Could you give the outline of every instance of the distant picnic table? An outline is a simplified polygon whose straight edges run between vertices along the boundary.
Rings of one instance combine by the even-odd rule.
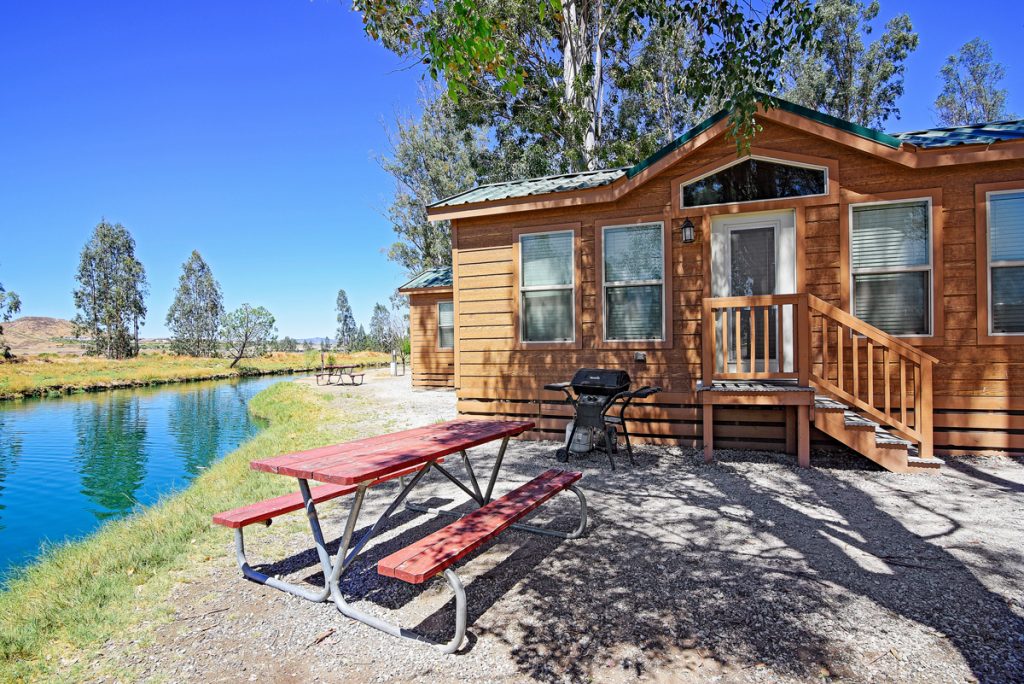
[[[583,493],[575,485],[583,473],[550,469],[507,494],[492,500],[510,437],[534,428],[530,421],[457,420],[251,462],[252,469],[297,478],[299,492],[217,514],[212,522],[235,529],[237,563],[246,578],[318,603],[332,599],[340,613],[392,635],[434,644],[427,638],[349,605],[340,587],[368,542],[379,532],[425,475],[434,469],[471,498],[478,508],[466,514],[405,503],[410,510],[455,516],[455,521],[377,562],[378,574],[410,583],[422,583],[442,573],[455,595],[456,621],[454,638],[441,646],[447,654],[456,651],[464,639],[467,621],[466,593],[451,566],[510,527],[534,533],[570,539],[581,537],[586,527],[587,504]],[[245,554],[243,528],[305,507],[324,579],[324,589],[312,590],[272,577],[251,568]],[[577,495],[580,503],[580,524],[570,533],[523,524],[518,521],[565,489]],[[319,522],[315,504],[351,493],[353,497],[337,555],[331,559]],[[351,545],[364,499],[370,489],[395,478],[401,480],[399,491],[382,515],[355,544]],[[501,439],[501,444],[486,484],[478,480],[466,450]],[[444,458],[459,453],[466,476],[465,482],[442,465]],[[309,480],[326,483],[310,488]]]
[[[365,373],[355,373],[357,365],[327,365],[322,367],[316,374],[316,381],[319,386],[322,378],[326,378],[324,384],[331,384],[332,378],[336,379],[336,384],[345,385],[361,385],[364,379]],[[347,383],[344,378],[348,378]]]

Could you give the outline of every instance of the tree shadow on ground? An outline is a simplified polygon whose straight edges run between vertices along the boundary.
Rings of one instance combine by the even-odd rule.
[[[963,562],[933,541],[914,533],[863,491],[829,470],[792,468],[764,484],[749,476],[747,463],[734,461],[705,467],[696,451],[686,450],[677,458],[644,459],[636,469],[605,472],[590,467],[581,484],[602,524],[582,540],[567,543],[552,553],[558,562],[538,564],[522,576],[522,593],[528,599],[517,617],[518,629],[504,632],[521,672],[540,680],[586,679],[598,676],[606,659],[625,653],[642,654],[629,665],[639,670],[677,661],[677,655],[697,648],[708,667],[743,669],[764,665],[779,674],[801,679],[817,678],[825,665],[830,673],[863,673],[867,662],[848,648],[851,639],[877,640],[879,659],[887,654],[886,639],[858,620],[884,620],[884,629],[904,630],[912,623],[927,628],[936,642],[913,646],[926,656],[951,645],[976,677],[983,681],[1014,681],[1024,677],[1024,620],[1008,606],[1004,597],[989,590]],[[1020,555],[993,553],[988,560],[1010,574],[1024,565]],[[533,467],[541,446],[523,444],[515,462]],[[915,663],[900,663],[898,672],[914,672]],[[841,633],[830,631],[837,624],[849,627]]]

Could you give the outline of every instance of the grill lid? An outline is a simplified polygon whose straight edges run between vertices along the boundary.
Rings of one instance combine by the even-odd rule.
[[[630,383],[630,378],[627,372],[622,370],[583,368],[579,370],[574,374],[571,385],[578,394],[592,394],[608,396],[628,390]]]

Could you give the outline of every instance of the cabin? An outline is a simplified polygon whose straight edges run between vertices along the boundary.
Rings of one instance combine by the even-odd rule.
[[[412,386],[422,388],[454,388],[455,376],[455,354],[454,349],[455,323],[453,301],[453,273],[451,267],[440,267],[427,270],[399,288],[399,292],[409,297]]]
[[[636,405],[629,431],[640,442],[704,446],[707,458],[718,448],[781,450],[808,464],[810,447],[846,446],[895,472],[935,472],[945,454],[1024,454],[1024,120],[887,134],[792,104],[778,101],[757,111],[760,131],[742,154],[727,131],[727,112],[716,114],[633,167],[599,170],[480,186],[430,205],[430,218],[451,221],[453,273],[449,284],[432,302],[452,302],[454,383],[461,415],[535,420],[534,438],[560,440],[571,410],[559,393],[543,390],[544,384],[568,379],[580,366],[625,369],[637,384],[659,385],[664,391]],[[414,345],[440,352],[442,315],[415,280],[405,290],[423,298],[421,314],[414,314]]]

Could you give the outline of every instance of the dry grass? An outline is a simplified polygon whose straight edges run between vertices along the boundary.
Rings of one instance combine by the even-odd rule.
[[[0,399],[57,394],[208,379],[226,378],[235,376],[295,372],[313,368],[320,365],[320,352],[301,353],[277,352],[261,358],[243,360],[234,368],[230,368],[230,360],[176,356],[159,353],[145,353],[136,359],[112,360],[90,357],[77,357],[46,355],[26,357],[14,363],[0,363]],[[389,361],[388,355],[374,352],[358,352],[351,354],[335,353],[337,363],[374,364]]]

